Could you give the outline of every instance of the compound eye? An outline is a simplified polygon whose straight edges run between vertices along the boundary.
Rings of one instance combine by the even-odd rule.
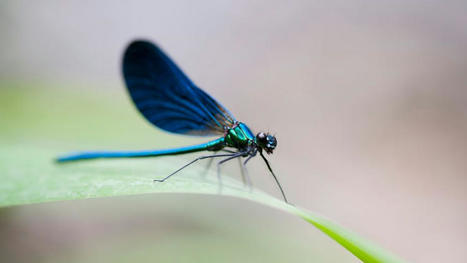
[[[267,146],[270,148],[274,149],[276,147],[277,143],[277,141],[275,137],[271,135],[268,135],[267,138]]]

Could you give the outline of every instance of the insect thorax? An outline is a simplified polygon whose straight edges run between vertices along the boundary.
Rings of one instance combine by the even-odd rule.
[[[252,144],[254,143],[255,137],[251,131],[246,125],[242,123],[238,123],[231,128],[226,131],[225,140],[226,145],[230,147],[233,147],[239,149],[244,149],[248,147]]]

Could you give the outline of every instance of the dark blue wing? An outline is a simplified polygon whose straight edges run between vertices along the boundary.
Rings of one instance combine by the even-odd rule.
[[[143,114],[146,119],[161,129],[174,133],[204,135],[215,135],[224,133],[224,127],[231,127],[235,122],[235,118],[222,106],[211,97],[192,83],[188,78],[162,50],[150,42],[138,40],[131,43],[126,49],[123,60],[123,75],[130,95],[139,111]]]

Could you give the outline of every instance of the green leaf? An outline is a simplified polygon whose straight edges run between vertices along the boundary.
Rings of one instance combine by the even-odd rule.
[[[154,183],[153,179],[163,177],[184,164],[187,160],[179,157],[172,157],[141,159],[102,160],[63,164],[58,164],[53,161],[57,154],[72,149],[97,148],[112,145],[122,148],[129,147],[128,142],[132,142],[131,148],[144,148],[148,141],[157,141],[159,146],[164,144],[168,147],[186,144],[181,141],[173,141],[175,136],[158,132],[144,122],[136,113],[123,92],[113,93],[110,99],[104,94],[92,89],[92,96],[86,95],[82,88],[64,90],[41,87],[37,84],[25,85],[14,83],[0,83],[0,102],[3,106],[0,118],[0,207],[12,206],[55,201],[154,193],[190,193],[231,196],[252,201],[296,215],[312,224],[364,262],[403,262],[399,258],[324,217],[297,206],[290,205],[257,189],[250,191],[237,181],[223,175],[223,182],[221,190],[215,174],[197,166],[193,166],[163,183]],[[93,147],[85,147],[86,142]]]
[[[16,144],[5,143],[0,152],[0,207],[55,201],[152,193],[189,193],[232,196],[252,201],[297,215],[309,222],[347,249],[364,262],[402,262],[398,258],[320,215],[311,212],[297,206],[290,205],[257,189],[246,189],[240,182],[224,175],[221,188],[212,171],[195,166],[180,173],[163,183],[154,183],[153,179],[162,177],[173,171],[173,167],[177,167],[176,160],[181,160],[173,157],[132,160],[104,160],[59,164],[53,162],[57,150],[46,150],[29,146],[20,147]]]

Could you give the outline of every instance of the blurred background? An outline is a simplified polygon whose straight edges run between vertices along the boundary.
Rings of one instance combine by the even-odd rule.
[[[255,131],[265,130],[276,134],[279,146],[270,159],[289,197],[294,203],[327,216],[410,261],[419,262],[465,262],[467,258],[467,102],[467,3],[463,1],[133,1],[16,1],[0,2],[0,120],[0,141],[30,143],[47,147],[51,145],[69,146],[70,150],[112,148],[158,148],[202,141],[198,138],[187,139],[155,129],[140,117],[128,99],[120,74],[121,55],[127,44],[135,38],[150,39],[160,44],[192,79]],[[61,202],[4,209],[0,209],[0,251],[6,262],[123,262],[127,261],[224,262],[293,262],[311,259],[316,262],[356,262],[355,257],[300,219],[256,204],[225,197],[159,194],[153,195]],[[261,161],[251,161],[250,174],[256,186],[280,198]],[[233,175],[239,174],[235,163],[227,169]],[[180,164],[194,156],[184,156]]]

